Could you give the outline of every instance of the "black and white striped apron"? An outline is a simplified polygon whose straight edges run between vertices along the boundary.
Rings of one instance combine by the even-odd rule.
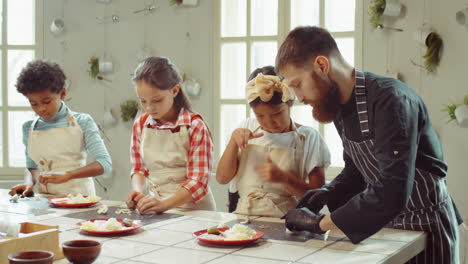
[[[426,249],[407,263],[421,263],[448,264],[459,263],[458,240],[458,226],[452,201],[447,190],[445,179],[441,177],[418,168],[416,168],[413,187],[410,198],[403,211],[392,221],[386,226],[392,228],[421,231],[426,231],[428,234]],[[344,150],[348,156],[350,156],[356,166],[363,176],[368,186],[379,182],[380,177],[377,160],[374,151],[374,139],[370,137],[370,133],[368,121],[366,88],[365,85],[365,77],[363,71],[355,70],[356,79],[355,92],[357,110],[361,132],[364,139],[362,142],[357,142],[347,139],[345,135],[343,122],[341,122]]]

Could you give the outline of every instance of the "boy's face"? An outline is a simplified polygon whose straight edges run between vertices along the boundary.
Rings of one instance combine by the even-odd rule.
[[[26,95],[34,112],[47,122],[53,119],[59,110],[61,105],[62,100],[66,97],[66,90],[62,89],[59,93],[52,92],[51,90],[47,90],[38,92],[28,93]]]

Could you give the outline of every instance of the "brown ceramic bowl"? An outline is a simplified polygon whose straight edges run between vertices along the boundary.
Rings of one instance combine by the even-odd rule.
[[[99,255],[101,250],[101,245],[98,241],[90,240],[73,240],[62,243],[63,252],[66,258],[71,262],[75,264],[90,264],[94,262]]]
[[[50,251],[44,251],[38,250],[40,251],[25,251],[21,252],[13,253],[8,256],[9,262],[11,264],[52,264],[53,262],[54,253]]]

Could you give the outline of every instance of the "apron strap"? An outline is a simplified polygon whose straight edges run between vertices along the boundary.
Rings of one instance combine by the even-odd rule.
[[[142,130],[148,125],[150,120],[149,115],[148,113],[144,113],[140,118],[144,119],[143,120],[143,122],[140,122],[140,131],[144,131]]]
[[[31,132],[32,132],[40,117],[38,116],[37,118],[33,120],[29,129],[29,136],[31,136]]]
[[[67,113],[69,117],[69,125],[72,126],[77,126],[79,125],[75,117],[74,116],[74,112],[72,112],[67,106]]]
[[[356,107],[358,114],[359,122],[361,133],[363,137],[369,137],[369,130],[367,106],[367,99],[365,83],[365,77],[363,72],[355,68],[355,89]]]
[[[303,134],[299,133],[298,129],[294,121],[292,119],[291,121],[292,129],[295,133],[294,142],[294,153],[293,151],[294,159],[299,167],[298,166],[299,179],[303,180],[304,168],[304,155],[305,151],[301,151],[302,155],[299,155],[297,150],[304,147],[305,137]]]

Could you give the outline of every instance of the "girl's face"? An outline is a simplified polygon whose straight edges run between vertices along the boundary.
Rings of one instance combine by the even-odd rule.
[[[152,118],[159,121],[164,121],[168,113],[171,114],[171,110],[173,110],[174,103],[174,99],[177,95],[180,89],[179,85],[176,85],[170,89],[163,90],[151,85],[144,81],[138,81],[136,84],[136,90],[142,106],[145,112],[151,115]]]
[[[52,92],[51,90],[47,90],[38,92],[28,93],[26,95],[34,112],[44,120],[49,121],[53,119],[59,110],[61,105],[62,100],[66,97],[66,90],[62,89],[59,93]]]
[[[259,103],[253,108],[256,118],[260,125],[263,130],[270,133],[282,133],[290,131],[291,124],[290,113],[290,107],[285,103],[283,103],[276,105],[264,103]]]

